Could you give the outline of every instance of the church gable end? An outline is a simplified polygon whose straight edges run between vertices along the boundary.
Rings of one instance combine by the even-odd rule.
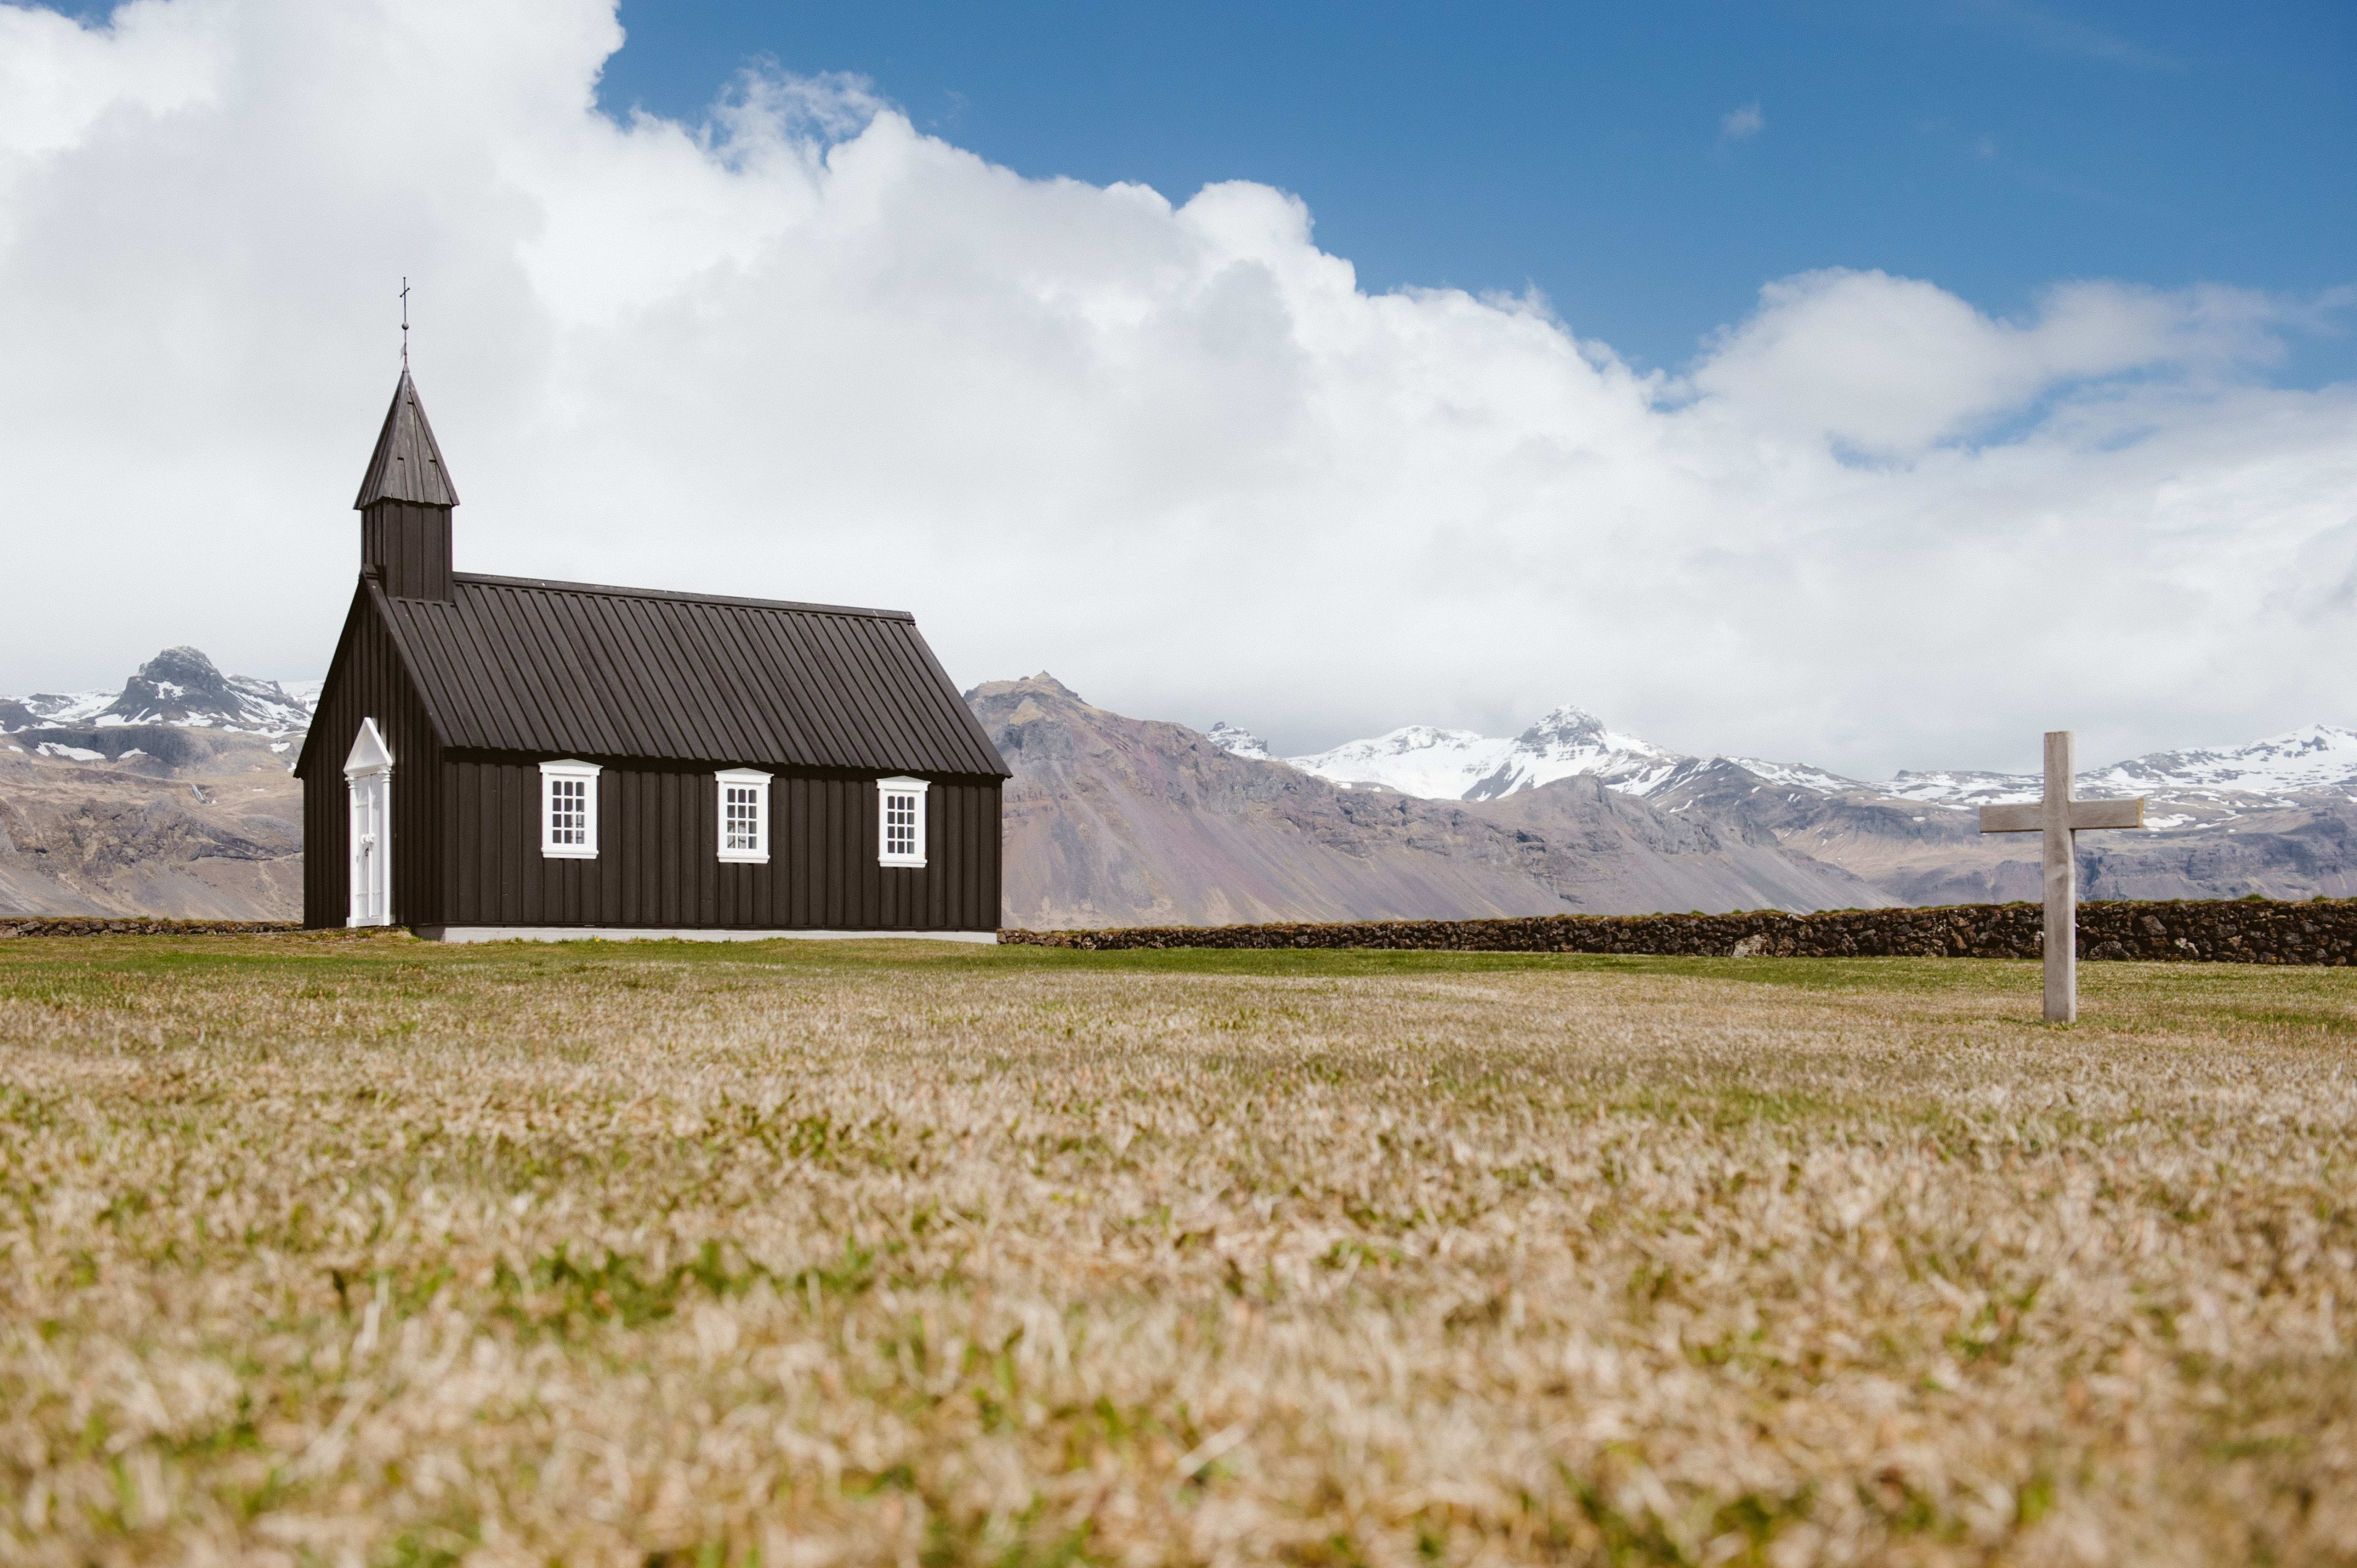
[[[390,860],[392,919],[404,925],[439,919],[440,757],[443,752],[429,715],[383,612],[384,598],[374,584],[364,579],[356,593],[295,769],[304,782],[305,923],[316,927],[343,925],[350,910],[349,789],[341,764],[371,719],[393,759],[393,852]]]

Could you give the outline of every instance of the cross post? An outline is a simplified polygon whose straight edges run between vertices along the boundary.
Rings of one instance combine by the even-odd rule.
[[[2040,832],[2043,836],[2044,914],[2043,918],[2044,1016],[2049,1023],[2074,1023],[2077,1015],[2075,831],[2143,828],[2145,799],[2084,801],[2073,800],[2074,737],[2072,731],[2054,731],[2045,735],[2043,792],[2039,802],[1984,806],[1980,817],[1981,832]]]

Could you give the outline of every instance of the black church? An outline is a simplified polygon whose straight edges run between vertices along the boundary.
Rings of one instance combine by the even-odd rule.
[[[1002,759],[905,612],[482,575],[453,569],[453,514],[459,499],[405,367],[354,506],[362,518],[360,578],[296,772],[304,783],[305,920],[307,927],[397,925],[447,939],[893,934],[991,940],[999,919]]]

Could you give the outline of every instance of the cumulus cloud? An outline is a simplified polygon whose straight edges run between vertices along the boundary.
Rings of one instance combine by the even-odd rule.
[[[1689,382],[1717,405],[1803,442],[1818,435],[1877,456],[1909,456],[2021,410],[2059,389],[2148,371],[2215,380],[2281,357],[2279,308],[2255,292],[2213,287],[2167,293],[2105,284],[2076,284],[2050,289],[2034,319],[2021,324],[1996,321],[1929,283],[1870,272],[1826,271],[1780,281],[1763,288],[1757,314],[1718,336]]]
[[[1766,124],[1760,104],[1757,101],[1727,112],[1721,118],[1720,124],[1722,138],[1728,141],[1746,139],[1761,133]]]
[[[333,643],[357,554],[350,499],[394,373],[398,277],[415,283],[416,372],[460,489],[459,555],[468,568],[912,607],[962,682],[1049,668],[1101,703],[1201,723],[1224,715],[1300,748],[1415,720],[1502,728],[1569,699],[1671,746],[1789,755],[1850,769],[2023,762],[2044,727],[2075,724],[2090,756],[2354,720],[2341,669],[2357,613],[2357,395],[2271,388],[2266,373],[2295,308],[2249,291],[2061,285],[2022,319],[1996,319],[1929,282],[1835,270],[1775,282],[1679,375],[1641,374],[1534,298],[1362,290],[1294,196],[1239,182],[1187,195],[1022,177],[913,128],[856,80],[746,76],[695,125],[597,112],[596,75],[622,36],[600,0],[440,0],[324,8],[290,0],[139,0],[100,27],[0,5],[0,455],[10,478],[9,615],[0,626],[0,685],[94,684],[165,642],[196,641],[234,669],[317,674]]]

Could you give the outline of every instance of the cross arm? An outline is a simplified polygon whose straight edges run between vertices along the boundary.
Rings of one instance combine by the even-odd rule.
[[[2073,831],[2109,829],[2136,829],[2144,827],[2144,798],[2129,800],[2072,801],[2069,807],[2069,827]],[[2039,832],[2046,826],[2042,804],[2034,802],[1984,806],[1981,810],[1980,829],[1981,832]]]
[[[2070,804],[2070,825],[2072,830],[2106,829],[2136,829],[2144,827],[2145,799],[2073,801]]]

